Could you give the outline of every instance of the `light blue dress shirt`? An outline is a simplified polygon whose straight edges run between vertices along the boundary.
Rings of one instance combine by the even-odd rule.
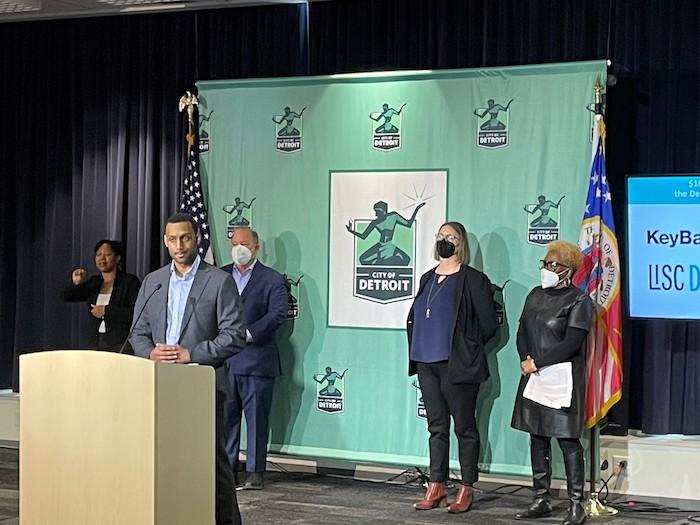
[[[239,294],[242,294],[245,288],[250,280],[254,266],[258,263],[256,258],[251,265],[245,270],[241,273],[238,269],[234,262],[232,266],[232,276],[236,283]],[[246,330],[246,342],[249,343],[253,341],[252,336],[249,330]]]
[[[183,276],[179,276],[175,270],[174,261],[171,264],[171,271],[169,285],[167,307],[166,344],[173,345],[177,345],[180,338],[183,317],[187,302],[188,297],[197,271],[201,261],[199,254],[190,268]]]
[[[253,268],[257,262],[256,258],[253,263],[247,269],[242,272],[239,271],[235,264],[233,264],[232,275],[236,283],[239,294],[242,294],[249,281],[251,277]]]

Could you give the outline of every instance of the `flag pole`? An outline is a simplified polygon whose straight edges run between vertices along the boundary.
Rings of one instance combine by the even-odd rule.
[[[601,477],[600,472],[600,426],[598,420],[590,429],[590,440],[589,444],[590,450],[589,464],[590,472],[590,487],[589,496],[586,506],[586,513],[591,518],[610,518],[618,513],[617,509],[606,505],[600,501],[597,490],[597,484]],[[602,85],[599,77],[594,84],[594,112],[596,116],[604,114],[604,105],[602,97]],[[595,125],[598,125],[597,119]]]
[[[586,513],[591,518],[608,518],[617,514],[618,510],[612,507],[606,505],[600,501],[596,487],[597,483],[600,478],[600,427],[598,422],[590,430],[590,491],[588,500],[586,504]]]
[[[208,214],[206,205],[205,190],[199,171],[199,147],[197,133],[198,125],[195,121],[195,112],[198,108],[199,102],[197,96],[189,91],[184,94],[179,100],[178,107],[180,113],[186,110],[188,122],[188,131],[186,135],[187,149],[186,170],[184,177],[180,205],[180,211],[189,214],[195,222],[199,231],[198,252],[202,260],[215,266],[215,260],[212,248]]]

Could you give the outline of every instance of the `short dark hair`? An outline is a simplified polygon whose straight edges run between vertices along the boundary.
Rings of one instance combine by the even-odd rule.
[[[199,227],[197,223],[191,215],[181,212],[179,212],[172,215],[167,219],[166,224],[173,224],[185,222],[188,222],[192,225],[194,233],[197,234],[199,231]]]
[[[106,244],[109,246],[116,256],[123,256],[124,252],[123,245],[120,241],[104,239],[98,241],[94,247],[94,253],[96,254],[100,247]]]

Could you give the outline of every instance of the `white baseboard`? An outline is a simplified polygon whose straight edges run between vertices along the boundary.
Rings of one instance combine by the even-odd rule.
[[[618,476],[614,476],[609,483],[611,492],[650,498],[667,498],[700,501],[700,440],[700,436],[687,436],[673,435],[655,436],[639,434],[626,436],[601,436],[601,460],[608,460],[610,467],[603,475],[607,477],[620,459],[624,459],[627,465]]]

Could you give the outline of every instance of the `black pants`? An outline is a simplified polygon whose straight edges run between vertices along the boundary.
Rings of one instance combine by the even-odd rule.
[[[226,400],[226,393],[217,389],[216,394],[215,425],[215,449],[216,453],[215,464],[215,507],[216,525],[241,525],[241,518],[238,506],[232,472],[225,446],[224,413],[224,404]]]
[[[435,363],[418,363],[417,370],[428,422],[430,459],[430,479],[434,482],[444,482],[448,479],[449,467],[449,445],[450,415],[454,419],[462,481],[462,483],[470,485],[478,481],[478,464],[480,445],[475,413],[479,384],[455,384],[448,380],[447,361]]]

